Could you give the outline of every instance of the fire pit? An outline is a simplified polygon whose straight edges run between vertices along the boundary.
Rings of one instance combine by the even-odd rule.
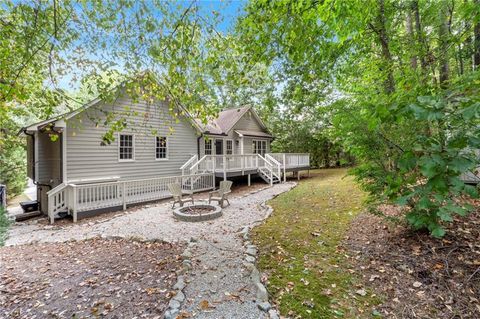
[[[188,206],[176,208],[173,213],[176,218],[183,221],[194,222],[198,222],[210,220],[220,217],[222,214],[221,207],[216,205],[204,204],[196,204]]]

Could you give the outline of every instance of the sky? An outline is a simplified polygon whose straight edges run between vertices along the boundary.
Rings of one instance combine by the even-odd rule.
[[[195,0],[196,3],[200,11],[199,13],[206,19],[213,18],[213,12],[217,12],[221,18],[221,22],[215,27],[218,32],[226,34],[233,28],[237,18],[244,13],[243,9],[247,2],[246,0]],[[74,68],[72,74],[66,74],[57,78],[57,87],[67,91],[76,91],[80,85],[80,79],[83,73],[79,68]],[[189,0],[187,1],[181,0],[183,1],[165,1],[166,5],[174,7],[179,6],[187,9],[193,2]],[[87,53],[85,58],[92,59],[97,59],[94,53]],[[121,66],[117,65],[115,68],[121,71]],[[161,19],[160,14],[157,18]],[[148,3],[149,0],[144,0]],[[74,74],[76,75],[74,80]]]
[[[230,28],[237,17],[243,13],[243,8],[247,1],[239,0],[226,1],[214,0],[200,0],[198,2],[201,7],[202,8],[207,11],[215,10],[219,12],[224,17],[224,21],[219,25],[219,31],[226,32]],[[190,1],[181,1],[188,5],[189,2]]]

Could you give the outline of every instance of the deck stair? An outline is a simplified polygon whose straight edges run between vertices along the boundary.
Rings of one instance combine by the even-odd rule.
[[[270,174],[270,172],[268,169],[264,168],[259,168],[258,170],[258,174],[266,183],[271,184],[279,183],[282,181],[276,175]]]

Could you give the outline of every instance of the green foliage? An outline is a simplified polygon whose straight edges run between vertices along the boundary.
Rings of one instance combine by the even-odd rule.
[[[480,38],[480,7],[473,1],[391,1],[387,0],[268,2],[259,0],[250,2],[246,9],[247,14],[239,21],[238,30],[253,55],[269,64],[282,88],[278,95],[284,108],[310,115],[324,125],[330,140],[340,143],[344,150],[354,156],[358,165],[351,171],[370,195],[369,200],[374,208],[381,203],[402,205],[405,219],[414,229],[428,229],[434,237],[444,236],[444,224],[452,221],[454,216],[464,216],[471,208],[465,200],[478,195],[476,189],[463,183],[460,177],[477,166],[479,161],[475,151],[480,148],[478,136],[479,113],[478,88],[480,61],[474,62],[471,58],[472,53],[480,55],[479,48],[473,45],[473,38]]]
[[[7,216],[7,214],[5,210],[1,205],[0,208],[0,246],[3,246],[7,237],[7,232],[9,227],[11,223]]]
[[[347,153],[342,148],[335,137],[331,136],[328,121],[317,112],[308,112],[305,108],[302,113],[298,114],[293,110],[285,110],[282,112],[275,112],[268,116],[268,125],[275,138],[272,144],[272,152],[302,153],[310,153],[311,160],[310,163],[312,167],[338,167],[352,164],[353,158]]]
[[[26,185],[26,172],[25,147],[20,138],[8,140],[0,146],[0,184],[5,184],[7,187],[8,195],[13,196],[22,193]]]

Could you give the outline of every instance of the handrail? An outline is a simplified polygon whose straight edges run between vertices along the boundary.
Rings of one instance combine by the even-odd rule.
[[[80,184],[69,184],[66,186],[71,186],[80,187],[96,185],[105,185],[120,184],[124,182],[141,182],[155,180],[159,179],[176,178],[178,179],[183,178],[195,177],[199,174],[191,174],[189,175],[180,176],[175,175],[169,176],[159,176],[150,178],[136,179],[126,179],[112,182],[100,183]],[[204,173],[202,175],[206,174],[208,173]]]
[[[274,163],[276,167],[276,174],[275,174],[280,181],[281,179],[281,170],[282,164],[270,155],[269,154],[265,154],[265,159],[267,159],[271,161],[273,166]],[[273,170],[273,167],[272,168]]]
[[[274,158],[269,154],[265,154],[265,158],[271,161],[272,162],[274,163],[272,164],[281,165],[281,163]]]
[[[64,209],[68,209],[68,203],[69,195],[67,187],[69,186],[64,183],[62,183],[47,192],[48,203],[47,214],[51,223],[53,224],[56,213],[57,213]]]
[[[62,183],[53,188],[46,192],[48,193],[45,194],[49,195],[57,192],[61,190],[66,187],[68,186],[64,183]]]
[[[198,155],[196,154],[192,156],[187,162],[183,164],[180,168],[182,171],[190,165],[191,167],[192,162],[196,161],[197,159],[198,161]]]
[[[198,168],[198,167],[209,155],[205,155],[194,164],[190,167],[190,171],[191,173],[194,168]]]

